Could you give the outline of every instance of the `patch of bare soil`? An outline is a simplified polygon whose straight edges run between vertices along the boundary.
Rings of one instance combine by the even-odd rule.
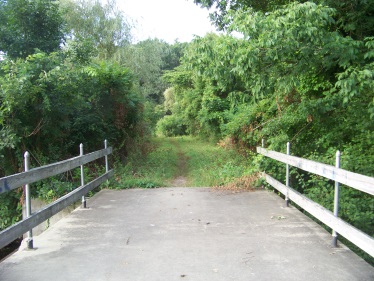
[[[171,182],[171,186],[174,187],[187,187],[187,178],[183,176],[180,176],[176,178]]]

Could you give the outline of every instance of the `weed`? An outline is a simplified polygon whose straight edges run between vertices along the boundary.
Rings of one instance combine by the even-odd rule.
[[[222,185],[212,187],[216,190],[226,190],[236,192],[249,191],[253,191],[260,186],[258,186],[260,179],[260,173],[253,173],[255,174],[242,176],[235,179],[234,180]]]
[[[177,168],[177,152],[175,146],[166,138],[155,138],[151,140],[152,143],[146,146],[153,147],[144,154],[140,154],[135,151],[129,154],[125,165],[117,164],[115,171],[115,179],[114,188],[120,189],[124,189],[137,187],[144,188],[153,188],[163,186],[167,186],[167,182],[173,178]]]
[[[237,185],[248,186],[254,184],[253,177],[251,176],[246,157],[236,151],[231,147],[223,147],[214,143],[206,142],[190,136],[168,138],[162,137],[152,139],[151,150],[145,155],[140,156],[136,153],[130,154],[128,158],[125,166],[117,165],[116,172],[116,180],[114,188],[124,189],[137,187],[142,188],[152,188],[164,186],[175,186],[176,180],[183,178],[190,186],[199,187],[222,186],[232,183]]]

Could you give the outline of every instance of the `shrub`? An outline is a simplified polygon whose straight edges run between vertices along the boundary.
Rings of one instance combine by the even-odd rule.
[[[157,134],[160,135],[168,137],[174,136],[178,136],[187,135],[187,126],[185,121],[183,117],[176,115],[167,115],[162,118],[157,124],[156,129]]]

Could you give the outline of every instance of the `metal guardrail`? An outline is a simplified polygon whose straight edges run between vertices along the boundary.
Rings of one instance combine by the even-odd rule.
[[[113,174],[113,170],[109,170],[108,155],[112,153],[112,148],[107,146],[107,141],[104,141],[105,148],[85,155],[83,153],[83,144],[80,145],[80,156],[59,162],[29,170],[29,155],[27,151],[25,154],[25,172],[1,178],[0,181],[0,193],[8,192],[23,185],[26,187],[26,218],[15,224],[0,232],[0,249],[24,234],[28,231],[27,246],[31,250],[33,246],[32,229],[75,202],[82,198],[82,206],[86,208],[86,201],[84,196],[89,192],[110,178]],[[51,203],[35,213],[31,214],[31,200],[29,184],[73,169],[81,166],[81,186],[64,196]],[[105,162],[106,172],[86,185],[84,182],[83,165],[103,157],[105,157]]]
[[[257,152],[265,156],[301,169],[305,171],[313,173],[338,182],[356,189],[369,194],[374,195],[374,178],[351,172],[340,168],[325,164],[281,153],[273,151],[269,151],[264,148],[258,147]]]
[[[48,165],[36,168],[20,173],[1,178],[0,179],[0,194],[6,192],[7,192],[24,185],[33,183],[40,180],[60,174],[78,167],[82,165],[86,164],[104,156],[112,153],[112,148],[108,148],[80,156],[79,156],[66,160]]]
[[[265,156],[286,164],[286,186],[265,173],[266,182],[285,195],[286,203],[288,207],[288,200],[291,200],[326,225],[333,229],[332,237],[333,235],[332,246],[337,247],[337,241],[338,233],[369,254],[374,257],[374,238],[359,230],[338,217],[339,201],[339,183],[343,184],[374,196],[374,178],[347,171],[343,169],[339,168],[340,164],[340,152],[337,152],[337,156],[336,167],[313,161],[289,155],[289,149],[290,145],[288,142],[287,147],[287,154],[283,154],[278,152],[268,150],[262,147],[257,147],[257,152]],[[305,171],[310,172],[335,181],[334,213],[301,194],[289,186],[289,165],[299,168]]]

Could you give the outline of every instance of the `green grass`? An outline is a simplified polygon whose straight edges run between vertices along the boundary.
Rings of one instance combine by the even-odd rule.
[[[148,148],[148,153],[142,154],[138,151],[134,151],[128,158],[125,166],[116,167],[116,182],[115,187],[121,189],[139,187],[144,188],[165,187],[173,185],[173,181],[178,177],[184,177],[187,181],[188,186],[199,187],[206,187],[223,185],[243,176],[249,174],[249,170],[246,158],[238,153],[234,150],[221,147],[216,144],[203,141],[192,137],[187,136],[183,137],[165,138],[160,137],[152,139],[150,144],[147,144]]]
[[[119,189],[130,188],[149,188],[173,186],[173,180],[177,177],[184,176],[187,180],[188,186],[193,187],[216,187],[233,191],[247,190],[254,187],[258,182],[258,174],[254,173],[255,168],[252,167],[251,162],[252,158],[248,158],[231,149],[225,148],[228,145],[219,145],[191,137],[175,137],[173,138],[154,138],[148,145],[148,153],[144,154],[140,153],[141,150],[135,150],[128,158],[127,165],[116,167],[116,179],[117,183],[114,186]],[[373,265],[373,258],[364,253],[347,241],[343,242],[368,262]]]
[[[163,186],[166,186],[168,180],[172,179],[176,171],[177,154],[176,149],[170,142],[160,138],[155,138],[150,142],[152,143],[142,144],[147,146],[145,154],[143,148],[143,154],[140,149],[131,152],[124,166],[119,164],[116,165],[116,182],[115,187],[119,189],[139,187],[144,188],[151,188]]]
[[[188,164],[188,178],[192,186],[200,187],[201,186],[216,186],[228,183],[246,174],[247,170],[246,166],[247,162],[247,159],[236,151],[232,149],[226,149],[221,147],[216,144],[209,143],[189,137],[185,138],[177,139],[179,142],[183,151],[189,159]]]

